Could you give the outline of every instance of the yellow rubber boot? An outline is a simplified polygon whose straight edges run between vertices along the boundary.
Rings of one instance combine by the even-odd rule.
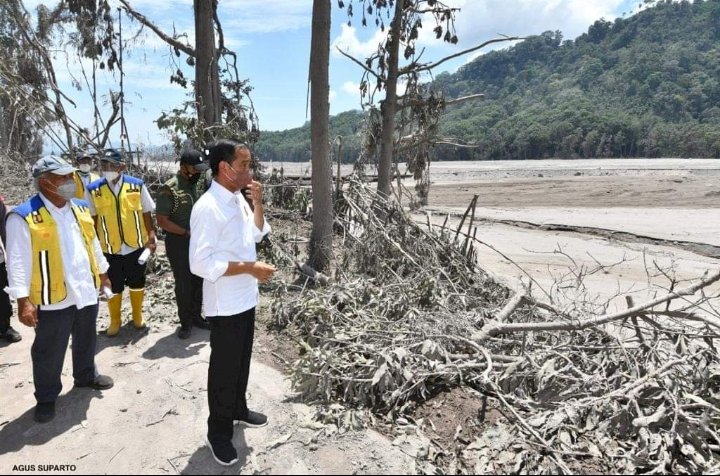
[[[146,328],[146,324],[144,322],[142,308],[144,296],[144,288],[142,289],[130,289],[130,296],[132,311],[132,316],[134,325],[136,329],[142,329]]]
[[[119,332],[121,325],[121,316],[122,294],[117,294],[108,299],[108,307],[110,318],[110,324],[105,334],[110,337],[116,336]]]

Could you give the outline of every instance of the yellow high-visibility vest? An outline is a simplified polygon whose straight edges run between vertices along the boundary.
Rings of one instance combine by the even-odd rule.
[[[88,185],[88,190],[97,214],[96,219],[96,230],[103,252],[110,254],[119,254],[123,243],[132,248],[142,248],[148,240],[148,235],[143,216],[141,191],[143,184],[142,180],[123,174],[119,193],[116,197],[106,179],[102,178]]]
[[[57,224],[43,202],[39,195],[35,195],[32,199],[13,209],[11,213],[17,213],[27,222],[30,231],[32,255],[32,269],[29,300],[35,305],[48,305],[60,302],[67,298],[67,291],[64,275],[63,261]],[[93,241],[96,236],[92,217],[87,202],[82,200],[72,199],[71,204],[72,211],[79,225],[88,257],[96,288],[100,287],[101,282],[93,245]]]
[[[85,200],[85,194],[86,188],[81,176],[79,172],[76,171],[73,175],[73,178],[75,182],[76,188],[76,198],[81,200]],[[100,178],[101,176],[91,173],[89,175],[90,178],[88,184],[92,183]]]

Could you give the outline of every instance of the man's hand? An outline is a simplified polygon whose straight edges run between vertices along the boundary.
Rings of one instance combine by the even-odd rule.
[[[101,290],[106,287],[108,289],[112,289],[112,285],[110,280],[107,274],[102,274],[100,275],[101,283],[100,288]]]
[[[252,201],[255,208],[262,206],[263,200],[263,186],[258,182],[253,180],[248,186],[248,191],[247,195]]]
[[[145,244],[144,247],[148,249],[153,253],[155,253],[157,246],[157,241],[156,236],[154,232],[150,232],[149,235],[148,240]]]
[[[277,269],[275,266],[263,262],[254,262],[249,273],[257,279],[262,283],[266,283],[270,279]]]
[[[18,299],[18,308],[19,318],[20,322],[29,327],[35,328],[37,325],[37,307],[29,301],[28,297]]]

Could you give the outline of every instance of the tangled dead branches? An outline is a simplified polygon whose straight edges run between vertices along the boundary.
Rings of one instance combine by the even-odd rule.
[[[345,239],[335,281],[323,288],[306,289],[297,300],[276,299],[273,311],[277,325],[297,327],[303,336],[304,352],[293,368],[294,385],[307,399],[368,409],[391,420],[408,414],[420,403],[448,387],[467,386],[494,400],[508,419],[465,445],[432,453],[449,455],[449,468],[467,473],[514,472],[567,474],[578,471],[625,473],[696,473],[720,470],[720,360],[714,343],[720,323],[713,304],[717,297],[705,294],[707,287],[720,278],[720,273],[708,276],[692,285],[615,314],[589,315],[587,305],[558,309],[523,292],[516,294],[493,280],[447,237],[428,230],[360,184],[354,184],[344,197],[343,213],[336,219]]]

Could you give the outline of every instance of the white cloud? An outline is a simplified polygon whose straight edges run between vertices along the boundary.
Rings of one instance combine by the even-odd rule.
[[[360,84],[352,81],[347,81],[342,84],[341,88],[346,94],[346,96],[351,96],[355,100],[361,101]],[[401,80],[397,84],[397,93],[400,97],[405,94],[407,87],[407,83]],[[375,102],[376,102],[384,97],[384,92],[375,96]],[[373,82],[368,86],[372,89],[374,86]],[[366,97],[365,100],[370,99]]]
[[[352,95],[358,95],[360,92],[359,87],[360,89],[360,84],[352,81],[347,81],[343,83],[342,88],[343,91]]]
[[[354,27],[342,23],[340,36],[333,42],[331,49],[334,56],[341,56],[337,49],[338,48],[358,59],[362,60],[377,51],[379,45],[384,39],[386,35],[378,29],[371,38],[363,42],[358,37],[358,30]]]
[[[601,18],[611,20],[618,16],[618,10],[624,4],[624,0],[595,0],[591,2],[584,0],[489,0],[482,2],[474,0],[452,0],[453,5],[462,8],[456,17],[456,28],[459,41],[457,49],[469,48],[500,35],[517,36],[537,35],[547,31],[561,30],[565,39],[573,39],[585,32],[592,23]],[[425,25],[425,29],[432,31],[431,25]],[[506,43],[495,47],[507,47]]]
[[[621,14],[623,9],[630,10],[635,3],[631,0],[595,0],[591,2],[584,0],[487,0],[482,2],[475,0],[444,0],[447,5],[461,9],[456,13],[455,26],[459,42],[455,46],[438,39],[433,31],[435,20],[426,14],[416,48],[417,52],[427,47],[436,59],[480,45],[484,42],[504,35],[521,37],[541,34],[546,31],[561,30],[565,39],[573,39],[586,31],[590,25],[601,18],[612,20]],[[499,42],[465,56],[463,61],[468,62],[492,50],[509,47],[518,42]],[[424,60],[431,60],[426,53]]]
[[[433,31],[435,23],[431,16],[425,15],[416,50],[420,51],[426,47],[430,49],[422,59],[426,61],[431,60],[430,52],[437,59],[448,54],[474,47],[486,41],[503,35],[512,36],[528,36],[541,34],[545,31],[561,30],[565,39],[573,39],[585,32],[592,23],[601,18],[611,20],[617,17],[623,8],[628,9],[628,0],[595,0],[591,2],[584,0],[487,0],[482,2],[475,0],[444,0],[449,6],[460,8],[456,15],[455,28],[460,42],[455,46],[438,39]],[[343,23],[340,35],[334,40],[332,48],[335,56],[339,56],[336,45],[361,61],[375,52],[379,43],[386,37],[379,29],[374,30],[374,35],[364,42],[359,37],[370,28],[362,31]],[[515,42],[502,42],[491,45],[469,55],[467,61],[494,49],[511,47]]]
[[[330,90],[329,93],[329,102],[332,103],[333,101],[337,96],[337,92],[333,90]]]

